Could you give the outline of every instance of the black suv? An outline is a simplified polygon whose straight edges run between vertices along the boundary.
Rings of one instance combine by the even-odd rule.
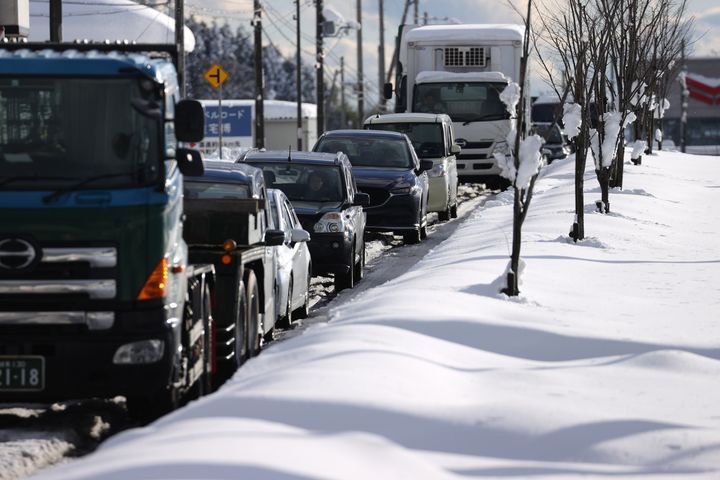
[[[418,158],[408,137],[404,134],[391,131],[369,130],[336,130],[326,132],[319,138],[312,151],[319,152],[345,152],[349,157],[360,191],[369,194],[371,204],[366,210],[368,221],[367,230],[402,234],[406,243],[419,243],[426,235],[429,182],[426,171],[433,168],[433,160],[422,160]]]
[[[237,160],[262,169],[267,187],[282,190],[290,201],[304,229],[311,233],[311,239],[308,245],[311,254],[313,275],[333,273],[336,291],[351,287],[362,278],[365,261],[364,231],[366,223],[366,215],[361,207],[369,205],[369,195],[357,192],[351,164],[344,153],[331,154],[325,153],[278,151],[248,151]]]

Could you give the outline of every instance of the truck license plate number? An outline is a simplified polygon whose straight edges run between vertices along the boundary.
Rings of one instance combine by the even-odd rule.
[[[38,391],[43,389],[45,380],[44,375],[44,358],[39,356],[0,356],[0,391]]]

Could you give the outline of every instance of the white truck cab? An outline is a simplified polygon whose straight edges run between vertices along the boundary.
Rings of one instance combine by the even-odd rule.
[[[452,120],[457,142],[463,149],[457,160],[460,179],[478,179],[494,186],[506,186],[507,182],[502,178],[493,153],[497,151],[507,153],[506,137],[511,127],[511,118],[498,96],[509,82],[519,80],[525,26],[512,24],[467,24],[459,25],[404,26],[401,30],[396,82],[396,112],[421,112],[446,113]],[[524,102],[529,102],[529,85],[526,83]],[[525,133],[529,124],[529,108],[527,117],[522,124]]]
[[[439,220],[443,221],[457,217],[457,202],[458,176],[456,155],[460,153],[461,148],[455,142],[452,119],[447,115],[432,113],[398,113],[394,114],[373,115],[364,120],[364,129],[396,131],[407,135],[411,141],[416,153],[421,160],[433,160],[433,168],[428,171],[429,182],[428,211],[438,213]]]

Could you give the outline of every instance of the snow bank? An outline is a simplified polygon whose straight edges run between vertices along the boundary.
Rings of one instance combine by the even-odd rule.
[[[504,192],[470,215],[451,236],[406,273],[330,312],[330,323],[320,323],[296,337],[273,346],[246,364],[222,390],[143,428],[117,435],[86,458],[45,471],[38,479],[311,479],[398,479],[543,478],[717,479],[720,475],[720,324],[716,317],[720,309],[717,205],[720,201],[720,160],[659,151],[640,166],[625,165],[624,192],[613,191],[613,213],[596,215],[592,204],[586,205],[586,239],[575,244],[566,237],[573,215],[574,159],[558,160],[542,171],[524,227],[522,257],[525,263],[521,297],[510,299],[498,293],[512,233],[512,193]],[[584,181],[588,194],[598,191],[591,165]]]

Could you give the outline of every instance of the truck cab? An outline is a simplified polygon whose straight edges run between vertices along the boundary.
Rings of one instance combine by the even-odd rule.
[[[171,53],[151,46],[153,53],[142,53],[139,45],[126,52],[121,46],[7,44],[0,47],[0,366],[7,375],[0,385],[3,400],[45,401],[121,395],[141,399],[145,405],[173,404],[208,374],[209,291],[212,286],[212,270],[189,265],[187,246],[183,239],[183,176],[202,174],[202,162],[198,153],[181,147],[180,141],[196,141],[202,137],[202,107],[194,101],[181,101]]]
[[[466,24],[458,25],[402,26],[400,32],[396,84],[396,112],[444,113],[452,118],[457,143],[463,148],[458,158],[458,174],[462,180],[480,180],[492,186],[507,186],[507,181],[500,176],[501,171],[494,156],[495,152],[506,154],[508,147],[506,138],[511,126],[511,118],[498,96],[510,81],[519,81],[524,29],[522,25]],[[528,131],[529,117],[523,121],[523,132]],[[529,89],[526,83],[524,102],[529,102]]]

